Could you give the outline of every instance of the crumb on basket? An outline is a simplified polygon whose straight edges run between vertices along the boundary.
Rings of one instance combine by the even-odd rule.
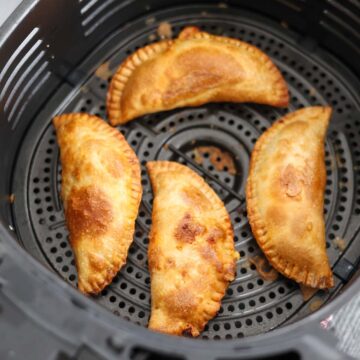
[[[317,93],[316,89],[313,87],[312,86],[309,90],[309,95],[311,96],[315,96]]]
[[[342,252],[345,250],[346,246],[346,244],[345,239],[342,238],[338,236],[336,236],[334,240],[333,241],[333,242],[335,246],[335,248],[336,248]]]
[[[109,77],[113,76],[112,75],[112,73],[109,67],[109,61],[106,62],[99,66],[95,72],[95,75],[99,78],[105,81],[108,81]]]
[[[155,34],[151,34],[148,36],[148,40],[151,41],[155,41],[156,39],[156,35]]]
[[[146,19],[145,22],[146,25],[153,25],[151,24],[155,23],[156,20],[155,17],[150,17]]]
[[[171,38],[173,34],[172,31],[172,27],[170,23],[168,22],[161,22],[158,27],[157,31],[158,35],[161,39],[169,39]]]
[[[80,90],[81,92],[85,94],[89,92],[89,88],[85,85],[81,87]]]

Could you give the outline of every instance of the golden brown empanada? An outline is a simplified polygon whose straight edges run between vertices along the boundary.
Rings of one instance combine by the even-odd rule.
[[[252,102],[278,106],[287,106],[289,99],[287,86],[281,74],[267,55],[253,45],[235,39],[212,35],[201,31],[195,27],[187,27],[182,31],[177,39],[158,42],[140,49],[126,59],[113,76],[108,93],[107,104],[108,115],[112,125],[122,124],[132,119],[145,114],[187,106],[197,106],[210,102]]]
[[[259,139],[256,144],[251,157],[250,172],[247,183],[247,211],[253,233],[259,245],[274,268],[286,276],[300,283],[316,288],[325,288],[333,286],[333,279],[326,252],[325,231],[323,212],[324,194],[326,178],[324,159],[324,141],[331,113],[331,108],[318,106],[305,108],[286,115],[271,126]]]
[[[187,334],[197,337],[208,321],[215,316],[219,309],[221,300],[224,295],[230,281],[234,279],[236,268],[236,261],[239,257],[234,247],[233,232],[229,216],[223,203],[202,178],[190,169],[177,163],[165,161],[147,162],[147,165],[154,193],[154,200],[148,257],[151,280],[151,315],[148,328],[162,332],[177,335]]]
[[[134,227],[142,192],[140,180],[140,168],[138,160],[135,154],[121,134],[98,117],[82,113],[74,113],[61,115],[54,118],[53,123],[57,132],[57,137],[60,148],[62,168],[62,186],[61,193],[65,211],[65,216],[70,236],[70,241],[75,254],[76,264],[78,272],[78,288],[85,293],[98,293],[111,282],[113,278],[126,261],[128,249],[133,239]]]

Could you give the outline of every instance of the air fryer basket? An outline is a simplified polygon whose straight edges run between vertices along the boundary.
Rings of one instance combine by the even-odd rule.
[[[304,356],[317,351],[303,339],[304,323],[308,333],[314,334],[319,318],[343,301],[338,296],[358,269],[360,254],[360,124],[359,67],[360,7],[356,1],[316,1],[294,0],[268,1],[198,2],[196,6],[190,2],[89,0],[63,1],[26,1],[14,16],[18,21],[14,29],[9,22],[0,43],[0,96],[1,104],[0,137],[1,233],[0,242],[4,263],[0,268],[0,277],[8,280],[3,287],[4,297],[11,303],[26,309],[39,321],[50,322],[59,310],[73,314],[73,319],[55,327],[60,333],[69,327],[85,334],[83,339],[63,353],[64,358],[93,339],[92,348],[134,359],[152,359],[164,351],[167,359],[176,354],[195,354],[206,359],[245,354],[268,353],[273,340],[293,335],[286,346],[278,344],[276,350],[284,349],[286,356],[296,356],[296,351]],[[107,87],[112,74],[125,57],[137,49],[158,39],[156,32],[160,22],[170,22],[174,37],[185,25],[195,25],[211,33],[238,38],[256,45],[272,57],[289,84],[291,103],[287,110],[252,104],[211,104],[148,115],[119,128],[138,155],[142,168],[143,197],[135,234],[126,265],[102,294],[87,301],[58,278],[76,287],[76,273],[59,195],[61,176],[59,152],[51,119],[54,114],[65,112],[89,112],[106,118],[105,103]],[[261,254],[251,232],[245,212],[244,190],[251,151],[258,137],[273,121],[289,111],[316,104],[333,106],[333,115],[326,142],[327,182],[325,196],[325,209],[328,255],[334,272],[335,288],[319,292],[305,302],[297,284],[283,277],[273,281],[264,281],[248,259]],[[211,341],[174,339],[149,332],[130,323],[146,326],[150,307],[150,281],[147,265],[148,236],[151,223],[152,192],[145,168],[146,161],[155,159],[178,161],[188,165],[205,178],[223,200],[231,216],[235,232],[236,249],[240,252],[236,278],[229,287],[218,316],[207,325],[200,337],[211,340],[223,340],[216,349]],[[207,156],[200,165],[196,160],[198,146],[214,146],[232,155],[237,174],[217,168]],[[10,240],[9,232],[27,252],[59,276],[50,275]],[[34,303],[35,292],[30,287],[46,293],[47,304]],[[103,329],[103,336],[112,333],[106,342],[95,337],[90,326]],[[360,290],[358,280],[344,294]],[[109,310],[114,316],[99,309],[96,303]],[[315,314],[314,309],[333,301]],[[316,333],[319,344],[324,333]],[[81,356],[89,356],[85,345]],[[57,287],[50,296],[49,287]],[[261,351],[255,348],[261,339]],[[65,297],[71,303],[63,304]]]

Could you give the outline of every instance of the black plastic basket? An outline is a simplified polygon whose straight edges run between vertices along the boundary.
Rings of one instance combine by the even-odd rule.
[[[28,0],[23,3],[4,25],[0,37],[0,259],[0,333],[5,334],[0,343],[0,358],[37,359],[101,359],[105,358],[144,359],[237,359],[259,357],[263,359],[342,358],[346,356],[337,352],[332,334],[320,329],[319,322],[360,290],[360,281],[354,279],[359,272],[360,246],[360,41],[360,3],[356,0],[326,0],[230,1],[226,2],[192,1]],[[174,37],[186,25],[196,25],[211,33],[242,39],[257,46],[270,55],[282,72],[290,88],[291,104],[286,110],[251,104],[210,104],[195,108],[185,108],[146,116],[119,128],[138,155],[142,165],[142,181],[144,192],[135,234],[126,265],[99,297],[87,298],[75,291],[76,273],[59,195],[61,170],[52,117],[61,112],[86,111],[106,118],[105,97],[111,75],[126,56],[138,48],[157,40],[156,31],[162,21],[170,22]],[[334,111],[326,142],[327,181],[325,203],[328,254],[335,277],[335,287],[329,291],[318,291],[309,301],[304,301],[297,284],[282,277],[273,282],[264,281],[246,259],[260,253],[247,221],[244,203],[244,189],[252,147],[259,136],[275,119],[298,108],[318,104],[332,106]],[[152,194],[144,164],[152,159],[165,159],[185,163],[200,173],[224,200],[234,225],[236,246],[242,257],[237,265],[237,278],[229,287],[218,316],[209,323],[199,339],[176,338],[151,332],[146,329],[149,314],[150,294],[146,255],[151,217]],[[217,147],[231,153],[235,159],[236,175],[216,170],[207,159],[201,166],[194,160],[194,149],[201,145]],[[339,250],[336,239],[345,239],[346,248]],[[315,304],[325,304],[314,313]],[[96,71],[104,62],[103,71]]]

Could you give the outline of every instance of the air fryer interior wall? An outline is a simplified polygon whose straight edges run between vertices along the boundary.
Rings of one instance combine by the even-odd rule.
[[[101,2],[84,0],[70,4],[64,1],[43,6],[37,5],[0,49],[0,59],[2,66],[0,94],[2,105],[0,126],[1,168],[0,186],[3,197],[14,194],[1,202],[2,221],[14,228],[20,244],[32,255],[70,284],[76,286],[76,272],[59,196],[61,168],[54,130],[51,124],[52,115],[62,112],[85,111],[105,117],[105,100],[108,83],[112,74],[125,57],[137,49],[153,41],[160,23],[166,21],[171,24],[174,37],[185,25],[194,24],[211,33],[238,38],[254,44],[270,55],[285,76],[290,88],[291,103],[288,109],[276,109],[265,106],[245,104],[212,104],[149,115],[119,128],[138,155],[142,165],[142,181],[144,192],[133,245],[130,249],[127,263],[108,288],[93,300],[119,317],[146,327],[149,314],[149,278],[146,253],[151,217],[152,192],[144,165],[147,160],[163,159],[181,162],[199,171],[224,201],[234,224],[236,248],[240,253],[236,280],[230,285],[218,316],[208,324],[201,337],[208,339],[230,339],[259,334],[293,322],[309,314],[335,296],[358,268],[360,249],[359,231],[360,201],[360,152],[359,83],[358,46],[348,27],[336,33],[345,15],[339,2],[274,1],[270,7],[266,1],[255,2],[203,3],[188,5],[184,1],[177,5],[169,2]],[[328,254],[334,273],[336,286],[329,291],[320,291],[305,303],[297,285],[281,276],[274,282],[261,279],[249,259],[261,253],[252,235],[247,221],[243,196],[251,150],[257,138],[273,121],[289,111],[316,104],[332,105],[334,112],[326,143],[327,183],[325,197],[325,210]],[[207,157],[200,166],[196,161],[196,149],[200,146],[214,146],[233,155],[237,175],[218,170]],[[349,1],[346,5],[352,10],[353,3]],[[26,5],[30,9],[31,0]]]

